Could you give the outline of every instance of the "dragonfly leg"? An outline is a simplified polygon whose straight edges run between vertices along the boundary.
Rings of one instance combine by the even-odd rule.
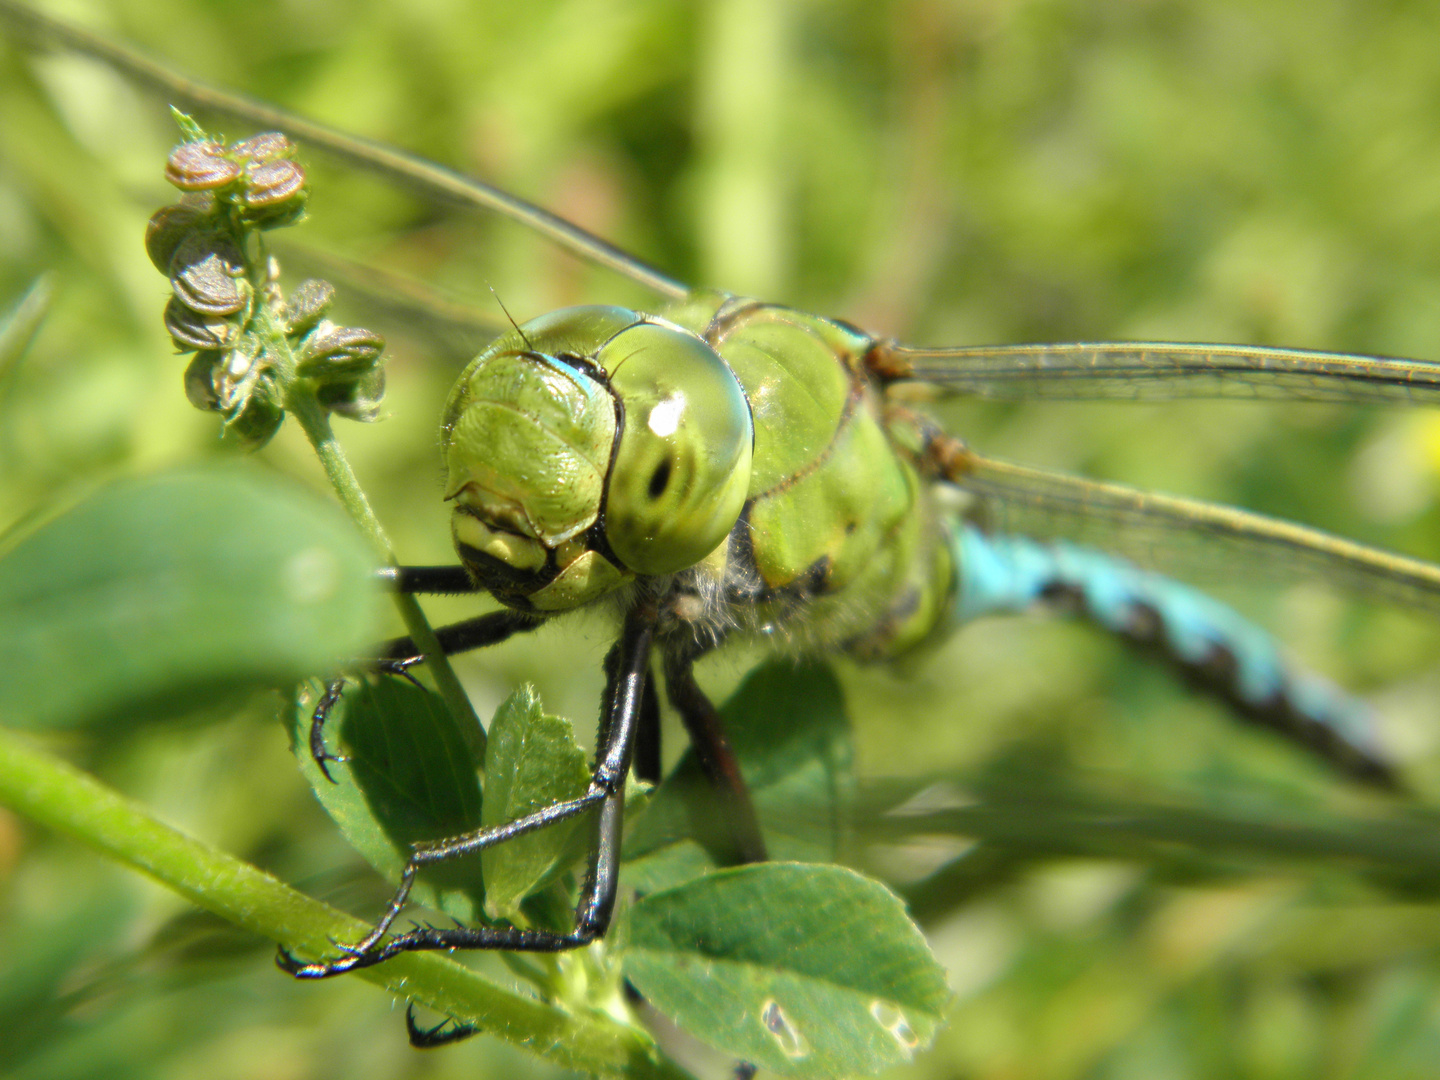
[[[429,1028],[422,1028],[416,1021],[413,1002],[407,1006],[406,1027],[411,1046],[420,1049],[429,1049],[447,1045],[469,1038],[478,1033],[478,1028],[474,1025],[457,1022],[451,1017],[447,1017],[438,1024]]]
[[[392,566],[383,568],[377,572],[377,577],[385,584],[399,592],[438,595],[457,595],[484,591],[470,576],[463,566],[456,565],[439,566]]]
[[[683,652],[667,652],[664,663],[666,682],[671,701],[679,713],[690,737],[700,767],[707,779],[713,796],[713,803],[695,816],[696,831],[705,845],[724,864],[766,861],[768,855],[749,790],[717,709],[696,682],[693,672],[694,655]]]
[[[662,777],[661,721],[659,700],[652,672],[646,680],[640,709],[633,766],[637,779],[650,784],[658,784]]]
[[[580,947],[604,935],[610,923],[617,891],[625,777],[629,770],[641,713],[656,618],[654,607],[644,606],[631,611],[627,616],[608,683],[595,768],[589,789],[577,798],[558,803],[504,825],[415,846],[393,900],[371,933],[353,946],[341,946],[342,958],[304,963],[282,946],[276,964],[298,978],[323,978],[368,967],[405,952],[462,949],[491,949],[538,952],[558,952]],[[573,929],[567,933],[493,925],[447,928],[421,926],[383,941],[384,935],[405,905],[415,874],[427,865],[465,856],[597,807],[587,873],[575,910]]]
[[[436,628],[435,634],[443,652],[450,655],[497,644],[516,634],[537,629],[544,621],[507,609]],[[329,715],[342,694],[346,679],[341,676],[329,681],[312,714],[310,730],[310,748],[312,756],[326,778],[333,782],[327,763],[345,761],[344,756],[331,754],[324,744],[323,730]],[[408,636],[389,640],[376,647],[371,667],[382,673],[399,675],[415,682],[408,669],[424,659]]]
[[[346,676],[337,676],[327,682],[325,689],[312,712],[309,736],[309,745],[312,758],[326,779],[333,783],[337,782],[329,771],[329,762],[342,763],[349,760],[348,756],[330,753],[325,745],[323,732],[330,713],[341,698],[347,680]],[[379,658],[371,662],[378,673],[396,675],[404,678],[418,687],[420,683],[409,673],[409,668],[422,661],[424,656],[410,656],[403,659]]]
[[[437,640],[446,656],[499,643],[515,633],[536,628],[541,622],[520,613],[506,610],[462,621],[436,630]],[[391,566],[380,569],[375,576],[383,583],[398,592],[452,595],[482,591],[461,565],[440,566]],[[335,782],[328,769],[329,762],[344,762],[344,756],[329,753],[324,744],[323,729],[329,715],[343,692],[346,679],[342,676],[329,681],[312,714],[310,730],[310,753],[327,780]],[[409,636],[384,642],[373,652],[380,672],[401,675],[414,681],[407,669],[423,659]]]
[[[499,644],[515,634],[532,631],[543,625],[544,620],[508,608],[436,628],[434,632],[441,649],[447,656]],[[406,660],[420,655],[409,636],[392,639],[379,646],[375,653],[379,660]]]

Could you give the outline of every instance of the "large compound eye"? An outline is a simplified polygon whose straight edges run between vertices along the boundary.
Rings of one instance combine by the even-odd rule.
[[[611,387],[624,408],[623,428],[607,486],[606,535],[616,555],[634,572],[652,575],[676,572],[699,562],[723,542],[737,520],[749,488],[753,433],[750,408],[732,371],[714,351],[695,335],[669,324],[645,322],[623,330],[603,347],[596,359],[610,374]]]

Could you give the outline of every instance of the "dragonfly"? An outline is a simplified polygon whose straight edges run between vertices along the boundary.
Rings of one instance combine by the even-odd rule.
[[[731,294],[693,288],[544,209],[403,152],[366,143],[291,116],[244,107],[190,82],[169,87],[181,101],[236,114],[355,164],[497,212],[654,292],[664,305],[650,312],[609,305],[567,309],[516,325],[485,349],[460,376],[440,426],[458,567],[399,567],[388,574],[395,588],[416,592],[489,592],[505,609],[441,630],[446,650],[494,645],[578,607],[610,606],[622,626],[609,661],[595,777],[587,794],[491,832],[425,846],[407,867],[401,888],[372,934],[332,960],[286,963],[301,978],[331,977],[408,951],[467,948],[554,952],[586,944],[605,934],[615,900],[625,778],[633,768],[653,779],[654,659],[725,809],[734,860],[763,860],[766,846],[715,710],[692,672],[696,660],[735,638],[759,639],[794,652],[841,652],[863,660],[892,660],[975,618],[1047,607],[1083,618],[1154,653],[1247,720],[1276,729],[1361,780],[1389,787],[1396,778],[1353,701],[1285,661],[1269,636],[1199,592],[1098,549],[985,529],[987,519],[1112,534],[1120,544],[1203,541],[1244,558],[1287,562],[1372,595],[1431,612],[1440,602],[1440,568],[1322,532],[1237,509],[1126,488],[989,458],[941,429],[914,402],[915,396],[1142,400],[1198,396],[1427,405],[1440,401],[1440,366],[1426,361],[1284,349],[1158,342],[916,348],[874,336],[846,322]],[[497,926],[426,928],[387,936],[417,871],[589,811],[595,820],[585,888],[570,933]],[[325,760],[322,723],[315,724],[316,757]],[[970,499],[963,513],[949,504],[954,492]]]
[[[669,301],[653,312],[599,305],[566,309],[512,327],[478,355],[459,378],[440,424],[457,567],[397,567],[387,577],[402,592],[489,592],[505,609],[441,630],[447,652],[496,644],[574,609],[606,604],[623,624],[610,658],[595,777],[586,795],[485,833],[424,846],[409,863],[399,893],[372,934],[335,961],[286,964],[300,978],[328,977],[414,950],[480,948],[549,952],[577,947],[604,935],[614,903],[624,784],[638,751],[644,714],[654,709],[651,661],[658,656],[667,687],[731,822],[734,860],[763,860],[765,844],[716,711],[692,674],[696,660],[733,639],[766,640],[791,653],[841,652],[862,660],[893,660],[973,619],[1046,607],[1076,615],[1155,653],[1242,718],[1277,730],[1359,779],[1387,787],[1397,781],[1355,701],[1286,661],[1268,635],[1204,594],[1094,548],[987,531],[976,521],[1026,514],[1157,543],[1199,536],[1249,558],[1283,559],[1384,598],[1427,609],[1440,605],[1440,567],[1250,512],[990,459],[949,434],[906,402],[917,385],[933,396],[1139,400],[1192,396],[1440,404],[1440,363],[1282,348],[1153,342],[919,348],[876,337],[844,321],[685,284],[541,207],[422,159],[188,83],[168,87],[190,103],[272,125],[299,141],[450,198],[490,208]],[[596,809],[588,886],[570,933],[500,927],[426,929],[385,937],[421,867],[465,855]],[[946,490],[970,496],[967,513],[945,507]],[[317,760],[325,761],[321,711],[312,732]],[[392,647],[397,659],[415,652],[405,640]]]

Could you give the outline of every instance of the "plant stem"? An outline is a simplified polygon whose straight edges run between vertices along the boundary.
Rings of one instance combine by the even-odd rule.
[[[159,881],[197,905],[233,923],[308,955],[332,954],[334,940],[354,939],[368,928],[351,917],[295,891],[252,865],[173,829],[124,796],[9,731],[0,728],[0,804],[81,841]],[[505,989],[447,957],[432,953],[415,953],[357,972],[358,977],[538,1053],[562,1067],[588,1073],[680,1080],[688,1075],[664,1058],[643,1033],[595,1013],[571,1013]]]

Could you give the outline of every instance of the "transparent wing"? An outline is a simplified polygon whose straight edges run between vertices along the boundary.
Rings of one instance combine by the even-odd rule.
[[[1353,592],[1428,612],[1440,613],[1440,566],[1342,538],[1327,532],[1224,505],[1149,492],[995,460],[969,453],[952,481],[978,499],[978,519],[989,528],[1041,537],[1065,537],[1111,551],[1163,572],[1183,574],[1201,564],[1230,575],[1238,571],[1283,579],[1318,579]]]
[[[1440,404],[1440,362],[1290,349],[1190,343],[1136,342],[962,347],[939,349],[890,348],[883,374],[892,380],[929,382],[947,393],[999,398],[1102,399],[1162,399],[1182,397],[1225,397]]]
[[[344,296],[362,303],[368,311],[381,315],[387,326],[402,325],[409,334],[426,343],[430,359],[462,366],[486,344],[509,328],[497,309],[493,315],[415,279],[401,275],[380,266],[300,244],[290,244],[282,238],[270,240],[271,249],[281,256],[283,266],[321,277],[339,286]]]

